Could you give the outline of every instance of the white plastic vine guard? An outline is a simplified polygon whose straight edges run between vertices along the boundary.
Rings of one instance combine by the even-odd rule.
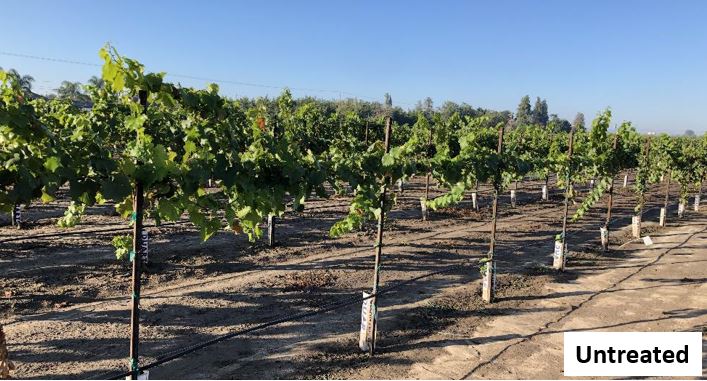
[[[543,185],[542,188],[542,200],[547,201],[548,199],[548,190],[547,185]]]
[[[602,247],[606,248],[608,245],[608,229],[604,227],[600,227],[600,235]]]
[[[666,210],[664,207],[660,209],[660,213],[659,224],[661,227],[665,227],[666,221]]]
[[[633,216],[632,219],[632,233],[634,238],[640,238],[641,228],[641,217],[639,216]]]
[[[149,380],[149,371],[146,370],[139,374],[137,380]],[[126,375],[125,380],[130,380],[132,379],[131,376],[127,376]]]
[[[559,259],[563,254],[562,246],[562,242],[560,241],[555,241],[554,251],[553,256],[554,259]],[[568,245],[565,245],[565,249],[566,247]]]
[[[495,261],[491,261],[487,263],[485,272],[482,278],[482,297],[486,298],[485,295],[489,295],[491,300],[493,298],[493,294],[496,290],[497,286],[496,270],[496,266]],[[489,286],[492,288],[489,293]],[[491,280],[491,286],[488,285]]]
[[[695,196],[694,203],[694,211],[698,212],[699,211],[700,203],[700,196],[699,194]]]
[[[553,255],[553,267],[556,269],[564,269],[566,262],[567,244],[565,243],[563,251],[563,246],[561,241],[555,241],[555,249]]]

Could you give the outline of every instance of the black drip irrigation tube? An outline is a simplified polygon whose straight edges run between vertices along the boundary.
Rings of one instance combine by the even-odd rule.
[[[352,296],[339,301],[333,302],[318,310],[281,317],[255,326],[223,335],[201,343],[192,345],[182,350],[168,353],[145,366],[139,367],[139,371],[148,370],[204,348],[241,335],[261,330],[280,324],[303,319],[362,302],[368,299],[387,293],[404,285],[413,283],[421,279],[455,270],[470,265],[471,261],[462,264],[454,265],[445,269],[429,273],[403,281],[392,286],[384,287],[378,292],[365,297],[359,296]],[[131,227],[120,228],[100,229],[55,233],[31,236],[14,237],[0,241],[2,243],[37,238],[45,238],[92,233],[100,233],[115,232],[131,230]],[[129,371],[119,374],[107,373],[89,379],[119,379],[129,376],[133,373]],[[171,226],[184,224],[190,221],[180,221],[167,224],[161,226]],[[532,247],[541,245],[545,242],[539,242],[525,246]],[[582,229],[567,234],[567,237],[580,233]],[[627,217],[615,217],[610,222],[614,222]],[[644,212],[655,210],[661,207],[652,207]],[[507,244],[502,244],[498,247],[507,247]],[[148,227],[158,227],[153,224]]]
[[[111,233],[131,231],[133,227],[123,227],[119,228],[111,228],[101,229],[81,230],[32,235],[25,235],[7,238],[0,240],[0,244],[12,242],[36,239],[60,237],[85,234],[104,233]],[[166,223],[159,226],[155,225],[147,225],[146,228],[167,227],[189,223],[191,221],[185,220],[171,223]],[[331,208],[328,206],[324,206],[322,207],[316,207],[309,209],[305,209],[304,212]],[[492,189],[478,189],[475,193],[486,193],[492,191]],[[561,194],[561,192],[550,192],[547,194],[552,195]]]
[[[433,276],[449,272],[468,266],[476,264],[470,260],[465,263],[451,266],[447,268],[408,279],[387,287],[383,287],[378,293],[369,295],[365,297],[353,295],[347,298],[334,302],[328,304],[318,310],[280,317],[251,327],[233,332],[196,344],[189,346],[184,349],[177,351],[169,352],[158,358],[154,361],[143,366],[139,367],[139,371],[144,371],[164,364],[207,347],[230,339],[239,336],[258,331],[287,322],[295,321],[318,315],[362,302],[371,298],[388,293],[405,285],[411,284],[419,280]],[[123,378],[131,375],[130,370],[119,374],[107,373],[89,379],[110,379],[114,380]],[[532,247],[544,245],[546,243],[541,241],[524,246],[527,247]],[[567,237],[574,236],[584,230],[575,230],[575,231],[567,233]],[[619,216],[613,218],[610,223],[626,218],[625,216]],[[653,211],[660,208],[660,206],[647,209],[645,212]],[[501,244],[497,247],[508,247],[508,244]]]
[[[398,288],[415,282],[422,279],[456,270],[473,264],[470,260],[469,262],[451,266],[441,270],[428,273],[402,281],[393,285],[381,288],[380,292],[366,296],[367,297],[352,295],[335,302],[330,303],[315,311],[305,312],[281,317],[244,329],[233,332],[196,344],[187,347],[181,350],[168,353],[145,365],[138,368],[140,372],[156,367],[204,348],[238,336],[253,332],[262,330],[280,324],[300,320],[328,312],[359,303],[371,298],[388,293]],[[109,379],[113,380],[122,379],[133,374],[129,370],[120,374],[110,373],[106,373],[89,379]]]
[[[17,241],[29,240],[41,238],[46,238],[61,237],[75,235],[99,233],[109,233],[116,232],[131,231],[133,227],[123,227],[119,228],[111,228],[101,229],[81,230],[60,232],[34,235],[27,235],[12,237],[6,239],[0,240],[0,244]],[[163,224],[158,226],[156,225],[151,225],[145,226],[146,228],[163,227],[168,227],[190,223],[190,221],[178,221],[176,222]]]

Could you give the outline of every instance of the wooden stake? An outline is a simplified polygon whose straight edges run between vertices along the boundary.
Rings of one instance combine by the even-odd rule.
[[[132,266],[132,289],[131,312],[130,322],[131,327],[130,346],[130,363],[131,379],[137,380],[139,375],[139,326],[140,304],[141,276],[141,268],[142,262],[141,258],[142,242],[144,195],[143,185],[140,181],[136,181],[133,197],[133,214],[131,219],[133,220],[133,243],[131,256]],[[145,115],[147,111],[147,92],[144,90],[139,90],[139,100]]]
[[[390,179],[387,175],[384,179],[382,187],[382,193],[380,197],[380,204],[381,212],[378,218],[377,235],[375,249],[374,272],[372,295],[373,295],[371,304],[373,317],[372,322],[372,333],[370,351],[371,356],[375,354],[376,333],[378,305],[377,304],[377,294],[379,286],[379,279],[381,267],[381,258],[383,242],[383,236],[387,191],[387,187]],[[390,117],[387,117],[385,127],[385,152],[389,153],[390,149],[392,128],[392,122]]]
[[[142,234],[143,207],[144,201],[143,187],[140,182],[136,182],[135,191],[133,199],[133,215],[134,219],[133,232],[133,246],[131,255],[132,265],[132,293],[131,316],[130,362],[131,378],[136,381],[139,373],[139,313],[140,308],[139,304],[141,284],[141,266],[142,262],[141,258]]]
[[[494,190],[492,208],[492,220],[490,242],[486,265],[486,270],[483,275],[484,278],[482,284],[482,297],[485,302],[490,303],[494,302],[495,276],[496,267],[494,261],[495,254],[497,222],[498,199],[499,185],[494,178]],[[500,158],[502,154],[503,142],[504,126],[502,125],[499,127],[497,153]],[[497,178],[501,176],[501,168],[498,168]]]
[[[567,221],[569,206],[569,202],[571,174],[573,147],[574,136],[575,128],[573,127],[570,132],[569,136],[568,155],[568,166],[566,172],[566,184],[564,205],[563,220],[561,239],[561,249],[558,256],[556,252],[553,263],[553,267],[558,270],[563,271],[565,266],[565,258],[567,249],[566,237]]]
[[[549,176],[547,174],[545,177],[545,183],[542,188],[541,193],[541,197],[542,201],[548,201],[549,197],[548,192]]]
[[[670,186],[672,174],[672,171],[669,171],[667,175],[665,191],[664,205],[663,210],[661,213],[660,225],[661,227],[665,227],[667,222],[667,212],[669,201]]]
[[[644,208],[645,200],[645,190],[641,190],[639,202],[639,209],[637,217],[638,225],[638,234],[635,238],[640,238],[642,216]],[[651,137],[649,134],[646,141],[644,156],[644,162],[647,162],[650,149]],[[642,181],[647,182],[646,178]]]
[[[2,325],[0,323],[0,379],[10,379],[10,372],[15,370],[15,366],[9,358],[7,347],[6,340]]]
[[[275,227],[276,219],[274,215],[268,213],[267,221],[268,243],[268,247],[275,247]],[[280,128],[281,128],[280,124],[276,122],[275,126],[273,129],[273,138],[276,142],[282,134],[281,133]],[[340,124],[341,128],[341,118],[339,118]]]
[[[425,202],[429,200],[430,173],[429,170],[426,175],[424,201]],[[429,154],[431,146],[433,134],[432,128],[430,127],[427,144],[427,153],[426,155],[429,160]],[[427,221],[427,209],[425,205],[422,211],[422,217],[423,221]]]
[[[694,202],[694,206],[693,208],[695,212],[699,212],[701,200],[703,181],[704,183],[704,178],[700,180]]]
[[[613,202],[614,180],[614,176],[611,176],[610,183],[608,189],[608,195],[607,209],[606,220],[604,225],[605,233],[606,237],[602,241],[602,247],[603,251],[609,251],[609,231],[611,219]],[[615,134],[613,144],[613,150],[616,151],[618,144],[618,134]]]
[[[274,247],[275,245],[275,217],[271,214],[269,214],[268,217],[267,221],[268,227],[267,225],[268,233],[268,246],[270,247]]]

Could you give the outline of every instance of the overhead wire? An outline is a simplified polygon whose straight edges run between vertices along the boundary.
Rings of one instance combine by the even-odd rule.
[[[345,95],[356,98],[367,99],[373,101],[379,101],[376,98],[357,94],[347,91],[332,89],[325,89],[302,87],[296,87],[272,85],[250,82],[226,79],[222,79],[167,72],[166,76],[170,77],[211,82],[219,84],[229,84],[243,86],[272,89],[278,90],[289,89],[294,91],[327,93],[332,94]],[[71,59],[49,57],[31,54],[27,54],[5,51],[0,51],[0,55],[51,62],[78,65],[90,67],[102,67],[102,64],[93,63]],[[408,106],[413,106],[413,104],[408,102],[398,102],[396,103]]]

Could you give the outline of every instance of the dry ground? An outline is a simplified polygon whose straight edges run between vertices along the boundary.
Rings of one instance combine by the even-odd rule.
[[[357,351],[360,304],[246,334],[204,349],[151,370],[151,378],[555,378],[561,376],[561,331],[567,329],[699,329],[705,325],[706,310],[704,262],[707,256],[704,212],[689,214],[687,218],[658,231],[654,223],[647,223],[643,233],[658,234],[655,245],[647,250],[629,242],[623,249],[604,254],[597,248],[598,229],[604,217],[601,203],[581,221],[571,225],[569,269],[560,275],[549,269],[553,238],[561,225],[562,197],[557,193],[547,202],[539,202],[540,182],[522,182],[517,209],[508,207],[508,195],[502,197],[499,225],[499,302],[487,307],[480,302],[479,275],[475,262],[485,253],[488,243],[490,193],[483,192],[480,213],[470,210],[468,201],[455,208],[431,213],[430,221],[420,222],[418,210],[423,181],[415,178],[400,197],[386,228],[382,276],[383,286],[394,286],[414,277],[423,278],[395,289],[380,297],[379,353],[374,359]],[[311,201],[303,213],[288,213],[278,224],[276,248],[268,248],[262,242],[251,244],[243,237],[224,232],[201,244],[197,232],[186,223],[150,228],[151,261],[143,283],[141,331],[141,363],[147,363],[167,353],[275,318],[320,309],[324,304],[351,297],[371,287],[373,228],[337,239],[326,239],[326,231],[347,212],[347,197]],[[30,220],[28,228],[19,232],[9,227],[0,227],[0,287],[5,295],[0,304],[0,323],[4,325],[19,378],[86,378],[126,369],[129,326],[129,264],[114,261],[110,241],[113,233],[87,233],[74,236],[40,237],[61,231],[53,226],[62,205],[32,206],[24,213]],[[634,199],[628,190],[617,190],[612,245],[628,243],[630,230],[618,228],[628,224]],[[76,232],[125,226],[107,207],[93,207]],[[663,203],[657,188],[648,202],[651,208]],[[656,221],[658,212],[650,208],[645,220]],[[422,276],[457,265],[452,271],[432,276]],[[2,242],[17,236],[27,236],[27,240]],[[633,306],[624,313],[616,306]],[[662,303],[648,303],[655,297]]]

